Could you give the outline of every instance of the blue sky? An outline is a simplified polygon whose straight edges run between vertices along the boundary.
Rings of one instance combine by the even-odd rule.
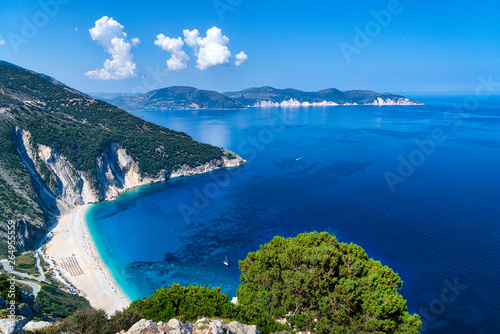
[[[0,15],[0,59],[50,75],[73,87],[86,92],[136,92],[176,85],[187,85],[221,91],[238,90],[252,86],[269,85],[280,88],[291,87],[304,90],[316,90],[333,87],[343,90],[354,89],[370,89],[380,92],[397,92],[405,95],[442,94],[473,91],[479,83],[479,78],[492,75],[495,81],[500,81],[500,3],[496,1],[465,1],[443,2],[415,0],[357,1],[350,3],[343,1],[262,1],[252,0],[157,1],[145,0],[139,2],[78,0],[2,1]],[[114,57],[107,51],[116,47],[120,49],[114,53],[121,61],[130,60],[129,72],[104,73],[116,78],[101,81],[103,62]],[[104,29],[118,28],[119,33],[113,45],[106,38],[106,31],[95,30],[94,41],[89,31],[104,16],[114,19],[105,21]],[[195,47],[186,44],[184,29],[200,31]],[[235,56],[242,51],[249,59],[239,67],[235,65]],[[178,57],[169,71],[166,64],[172,53],[164,50],[174,50]],[[159,34],[165,35],[163,49],[155,43]],[[215,27],[220,28],[220,34],[213,30],[213,38],[206,38],[207,30]],[[179,38],[175,47],[168,38]],[[372,13],[384,13],[377,20]],[[35,30],[30,31],[28,26],[35,23]]]

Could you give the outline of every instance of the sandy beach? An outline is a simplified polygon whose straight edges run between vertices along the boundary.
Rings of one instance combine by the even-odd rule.
[[[99,257],[88,231],[85,220],[85,211],[88,207],[88,205],[75,208],[70,212],[60,217],[57,225],[52,231],[53,235],[51,239],[47,244],[45,250],[45,257],[53,267],[53,272],[57,275],[61,274],[63,278],[69,282],[75,288],[83,293],[86,298],[90,301],[92,307],[105,310],[108,314],[112,314],[116,311],[122,309],[128,305],[130,301],[126,297],[114,283],[109,272]]]

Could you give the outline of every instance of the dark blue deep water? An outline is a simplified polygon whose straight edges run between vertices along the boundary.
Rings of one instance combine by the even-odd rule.
[[[232,297],[239,283],[238,261],[276,235],[287,237],[310,231],[327,231],[337,236],[340,241],[359,244],[369,255],[395,270],[405,282],[402,292],[411,313],[420,313],[427,333],[494,333],[500,331],[500,100],[487,100],[468,110],[453,106],[462,103],[465,98],[433,98],[427,106],[399,107],[346,107],[283,109],[251,109],[239,111],[199,111],[139,112],[144,119],[189,134],[197,140],[230,149],[249,161],[240,168],[216,171],[205,175],[171,180],[165,183],[130,190],[115,201],[93,205],[87,215],[88,224],[99,251],[121,287],[133,299],[152,294],[155,289],[172,283],[219,286]],[[226,255],[230,266],[222,265]]]

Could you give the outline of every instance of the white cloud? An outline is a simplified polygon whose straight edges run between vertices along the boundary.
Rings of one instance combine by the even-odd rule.
[[[158,46],[165,51],[169,52],[171,54],[171,58],[167,62],[167,66],[168,70],[180,70],[185,69],[190,58],[182,49],[184,42],[181,37],[176,38],[169,38],[162,34],[159,34],[154,44]]]
[[[136,45],[140,44],[140,39],[138,38],[132,38],[132,45],[134,46],[138,46]]]
[[[197,68],[204,70],[214,66],[221,65],[230,61],[231,54],[227,46],[229,42],[229,38],[223,35],[221,29],[214,27],[206,31],[207,36],[203,38],[199,37],[199,31],[195,29],[191,31],[187,30],[183,30],[185,43],[192,48],[194,53],[197,58]]]
[[[187,29],[183,30],[184,40],[180,37],[176,38],[167,37],[162,34],[158,35],[155,44],[171,54],[171,58],[167,62],[168,70],[178,70],[185,69],[190,58],[183,49],[184,43],[193,50],[193,54],[197,59],[197,63],[196,67],[202,71],[211,67],[225,64],[230,62],[231,56],[231,52],[227,46],[230,40],[227,36],[223,35],[221,29],[214,27],[206,31],[206,37],[200,37],[200,32],[196,29],[191,30]],[[240,52],[236,57],[235,65],[240,66],[248,60],[248,56],[244,52]]]
[[[240,66],[245,63],[248,59],[248,56],[243,52],[241,52],[235,56],[236,59],[235,64],[236,66]]]
[[[183,30],[184,39],[187,45],[192,48],[196,56],[198,54],[198,50],[199,48],[197,40],[199,37],[199,30],[195,29],[191,31],[187,29]]]
[[[0,45],[2,45],[6,44],[6,41],[2,39],[2,37],[0,34]]]
[[[85,73],[90,79],[111,80],[116,80],[125,79],[137,76],[137,67],[133,60],[133,55],[130,48],[139,44],[140,40],[137,38],[133,38],[131,43],[127,41],[127,34],[123,31],[124,27],[114,19],[105,16],[95,22],[95,27],[88,30],[92,39],[100,45],[104,47],[105,51],[111,55],[111,59],[107,59],[104,63],[102,69],[98,70],[89,71]]]

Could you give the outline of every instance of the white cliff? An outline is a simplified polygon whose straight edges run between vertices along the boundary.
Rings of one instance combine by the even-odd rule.
[[[116,143],[111,143],[97,159],[97,165],[100,193],[100,199],[102,200],[115,198],[122,192],[128,189],[144,184],[141,181],[140,171],[138,166],[131,156],[127,154],[125,149]]]
[[[201,165],[193,167],[182,165],[170,171],[162,170],[154,177],[144,177],[141,172],[138,163],[127,153],[125,148],[116,143],[111,143],[105,147],[101,155],[96,159],[97,171],[97,181],[92,182],[90,175],[73,167],[69,161],[56,149],[38,143],[36,150],[32,145],[30,132],[20,129],[15,129],[15,142],[20,155],[37,186],[39,195],[46,206],[56,205],[59,211],[63,212],[72,207],[107,200],[112,200],[127,190],[139,186],[165,181],[170,178],[180,177],[206,173],[221,168],[234,167],[244,164],[245,160],[234,154],[234,159],[229,159],[223,156],[219,159],[215,159]],[[49,187],[42,177],[42,164],[49,169],[51,181]]]
[[[75,169],[64,156],[61,155],[57,150],[44,145],[38,144],[38,156],[46,165],[53,174],[57,181],[53,190],[54,190],[55,195],[65,201],[65,202],[74,206],[81,205],[98,201],[98,195],[89,182],[89,177],[82,172]]]
[[[297,100],[292,98],[281,102],[265,101],[261,101],[255,104],[254,107],[278,107],[285,108],[308,107],[320,107],[343,106],[370,105],[383,106],[420,105],[424,104],[417,102],[407,98],[388,98],[384,99],[378,96],[373,102],[369,103],[365,103],[359,104],[355,102],[351,102],[339,103],[331,101],[311,102],[301,102]]]
[[[416,102],[407,98],[400,98],[394,99],[388,98],[384,100],[383,98],[379,97],[372,103],[372,105],[383,106],[394,106],[399,105],[397,106],[406,105],[423,105],[423,103]]]

